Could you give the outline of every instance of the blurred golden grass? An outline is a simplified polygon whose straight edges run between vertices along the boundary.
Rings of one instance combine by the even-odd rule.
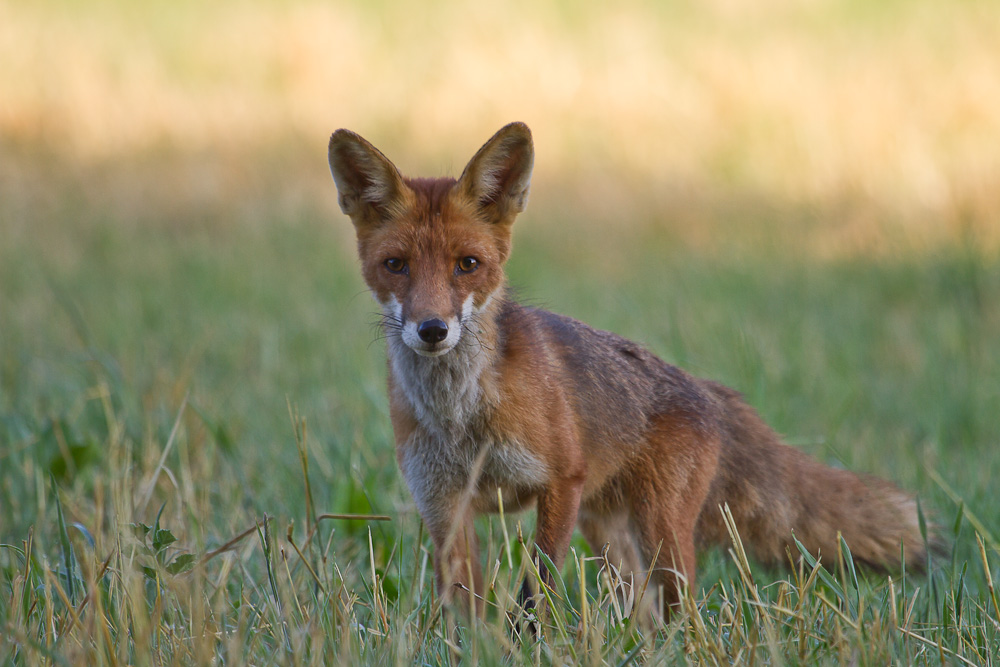
[[[743,222],[790,215],[819,220],[799,244],[824,255],[876,250],[892,236],[918,247],[970,240],[992,250],[1000,244],[1000,9],[991,1],[835,2],[831,0],[732,0],[663,4],[651,0],[619,3],[433,3],[287,1],[262,3],[50,2],[0,4],[0,149],[0,172],[23,183],[55,162],[71,165],[80,179],[104,173],[99,195],[131,216],[134,207],[252,201],[252,193],[283,193],[331,207],[324,161],[325,137],[336,127],[347,126],[369,137],[409,173],[454,173],[489,134],[509,120],[522,119],[534,128],[538,150],[535,209],[601,221],[696,220],[673,224],[693,243],[710,244],[716,228],[739,229]],[[0,192],[12,205],[28,196],[10,184]]]

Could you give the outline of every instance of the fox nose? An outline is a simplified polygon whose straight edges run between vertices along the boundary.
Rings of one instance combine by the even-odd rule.
[[[439,319],[430,319],[420,323],[417,330],[418,335],[424,342],[432,344],[439,343],[447,337],[448,333],[448,327],[446,323]]]

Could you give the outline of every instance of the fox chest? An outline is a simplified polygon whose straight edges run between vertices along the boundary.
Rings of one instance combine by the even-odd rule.
[[[544,486],[550,474],[543,462],[526,447],[516,441],[488,438],[473,440],[451,439],[419,429],[397,450],[400,468],[421,514],[427,518],[468,499],[476,511],[497,511],[502,500],[505,509],[513,511],[531,503],[538,490]]]
[[[514,508],[529,502],[548,479],[550,471],[530,447],[500,425],[501,401],[498,393],[484,377],[489,376],[487,355],[460,349],[439,359],[423,359],[390,346],[390,389],[394,426],[397,431],[397,457],[406,482],[422,514],[438,506],[444,506],[469,493],[477,511],[487,511],[498,506],[498,488],[505,507]]]

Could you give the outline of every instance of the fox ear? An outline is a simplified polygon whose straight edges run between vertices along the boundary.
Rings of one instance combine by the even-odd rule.
[[[479,206],[481,212],[489,222],[509,224],[526,207],[533,164],[533,144],[530,130],[524,123],[516,122],[505,126],[480,148],[467,165],[458,182],[459,188]]]
[[[330,138],[328,153],[330,168],[339,193],[338,201],[343,212],[349,216],[356,227],[390,218],[402,205],[407,188],[398,169],[374,146],[357,134],[345,129],[338,129]]]

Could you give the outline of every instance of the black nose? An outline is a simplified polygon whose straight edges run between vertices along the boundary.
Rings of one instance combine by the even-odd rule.
[[[433,344],[438,343],[445,339],[448,334],[448,327],[446,323],[439,319],[430,319],[419,324],[417,332],[419,336],[424,342]]]

